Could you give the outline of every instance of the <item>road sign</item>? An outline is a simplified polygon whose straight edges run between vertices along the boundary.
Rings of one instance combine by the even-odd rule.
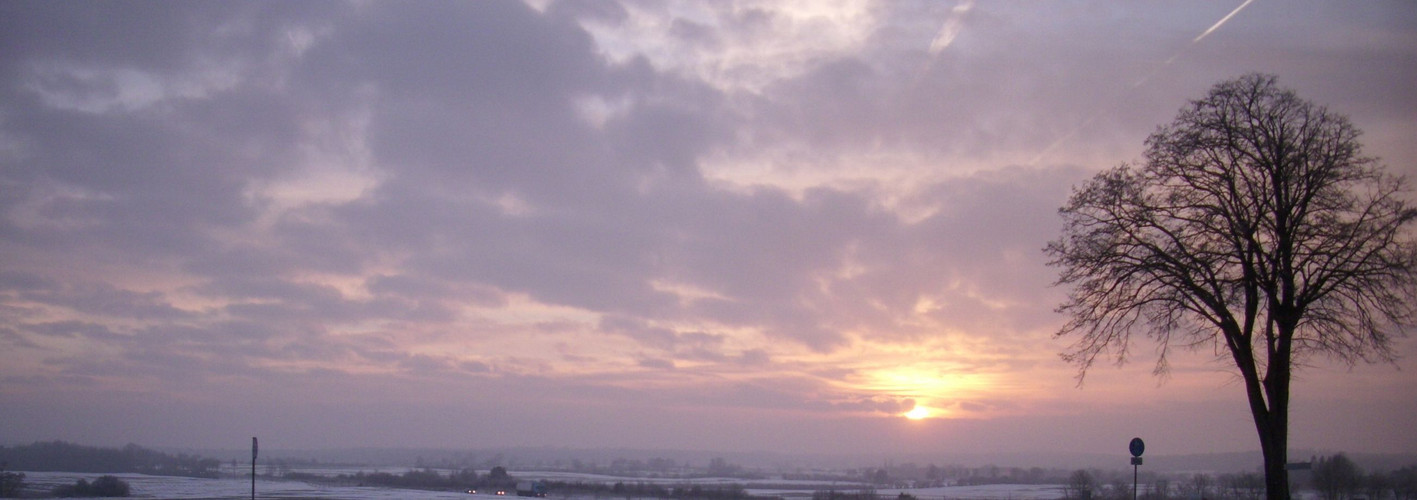
[[[1133,496],[1133,500],[1138,500],[1138,468],[1143,462],[1142,457],[1145,447],[1143,440],[1138,437],[1134,437],[1129,444],[1129,450],[1132,456],[1131,463],[1134,467]]]

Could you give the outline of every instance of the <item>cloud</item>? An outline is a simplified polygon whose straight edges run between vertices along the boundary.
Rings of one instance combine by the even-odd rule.
[[[876,29],[880,12],[868,2],[796,3],[745,1],[726,3],[687,3],[668,8],[659,5],[625,1],[613,15],[575,12],[584,27],[595,39],[599,52],[612,61],[620,62],[642,58],[659,71],[702,81],[717,89],[754,92],[777,81],[794,77],[825,59],[860,50],[869,43],[872,32]]]
[[[963,28],[963,24],[965,17],[975,4],[972,0],[967,0],[959,3],[952,8],[952,15],[945,21],[936,37],[930,42],[929,51],[932,55],[937,54],[950,46]]]
[[[132,414],[113,433],[143,432],[142,420],[171,422],[189,440],[211,443],[181,420],[206,417],[233,424],[239,403],[289,418],[288,435],[314,444],[364,434],[368,443],[449,443],[397,427],[404,412],[439,430],[504,426],[509,440],[740,446],[826,446],[812,432],[859,432],[842,447],[888,438],[881,422],[917,403],[982,420],[1056,414],[1060,405],[1049,393],[1072,384],[1050,341],[1059,296],[1039,249],[1057,232],[1055,212],[1071,186],[1095,170],[1135,156],[1146,134],[1211,82],[1264,62],[1297,75],[1302,88],[1374,120],[1375,151],[1404,166],[1414,157],[1406,61],[1415,49],[1402,27],[1364,9],[1342,13],[1337,24],[1303,16],[1307,32],[1348,45],[1313,46],[1267,21],[1262,1],[1236,17],[1145,87],[1127,86],[1217,18],[1211,9],[1083,3],[1047,6],[1014,4],[706,2],[524,3],[506,1],[459,4],[6,4],[0,7],[0,329],[0,394],[24,407],[70,411],[83,424],[103,413],[76,409],[63,398],[81,396]],[[326,430],[313,420],[347,405],[368,415]],[[32,434],[57,428],[20,412]],[[178,410],[137,410],[125,397]],[[587,415],[573,430],[558,415]],[[701,439],[683,426],[713,426]]]

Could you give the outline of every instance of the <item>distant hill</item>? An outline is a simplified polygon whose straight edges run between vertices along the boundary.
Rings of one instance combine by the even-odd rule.
[[[910,463],[965,466],[1032,467],[1073,470],[1077,469],[1130,470],[1129,457],[1124,451],[1117,454],[1062,453],[1034,454],[1011,453],[935,454],[905,454],[894,456],[799,454],[783,452],[725,452],[721,451],[608,448],[517,447],[474,449],[390,448],[357,448],[310,450],[263,450],[263,457],[309,463],[379,466],[425,466],[485,469],[498,465],[514,469],[572,468],[575,464],[609,466],[619,460],[649,463],[671,461],[682,466],[706,466],[716,458],[752,469],[768,471],[787,471],[799,469],[845,469],[878,467],[887,462],[898,464]],[[1215,473],[1258,472],[1263,462],[1259,451],[1244,452],[1177,455],[1147,455],[1144,467],[1154,473],[1207,472]],[[1417,465],[1417,454],[1346,454],[1367,471],[1393,470],[1408,465]],[[224,460],[249,458],[249,450],[180,450]],[[1332,455],[1338,451],[1291,450],[1291,461],[1308,461],[1310,457]]]
[[[84,446],[62,441],[53,441],[6,447],[0,445],[0,463],[4,463],[8,471],[53,471],[111,473],[136,473],[201,477],[215,477],[218,460],[185,454],[171,455],[132,444],[119,448],[104,448]]]

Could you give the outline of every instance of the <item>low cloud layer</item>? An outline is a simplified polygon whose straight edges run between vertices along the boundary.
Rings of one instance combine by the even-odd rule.
[[[53,439],[220,447],[257,433],[294,447],[540,445],[879,451],[932,440],[949,449],[1022,449],[963,436],[1005,436],[1006,429],[1098,412],[1100,423],[1161,411],[1136,401],[1198,401],[1191,411],[1227,404],[1243,416],[1240,398],[1203,354],[1165,386],[1139,381],[1146,359],[1074,389],[1071,368],[1057,360],[1054,275],[1039,250],[1059,229],[1054,210],[1092,172],[1136,157],[1147,134],[1214,82],[1253,70],[1279,74],[1281,83],[1354,118],[1370,150],[1398,173],[1416,173],[1417,97],[1409,90],[1417,69],[1416,10],[1399,1],[1347,6],[1254,3],[1196,42],[1239,3],[1164,6],[1004,3],[553,2],[430,3],[7,2],[0,14],[0,233],[0,411],[10,440]],[[1295,434],[1299,446],[1361,446],[1384,452],[1412,447],[1378,428],[1371,432]],[[1353,388],[1322,386],[1295,403],[1337,420],[1336,394]],[[1405,387],[1411,375],[1364,368],[1356,376],[1320,367],[1318,377],[1371,377],[1372,387]],[[1237,448],[1173,429],[1166,439],[1188,452]],[[918,404],[945,418],[906,423],[897,416]],[[1077,422],[1079,436],[1102,431]]]

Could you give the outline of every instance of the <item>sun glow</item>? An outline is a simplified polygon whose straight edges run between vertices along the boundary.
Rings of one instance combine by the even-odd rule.
[[[975,393],[993,384],[988,375],[976,373],[947,373],[933,367],[906,366],[884,367],[867,372],[860,384],[864,389],[913,397],[941,397],[945,395],[959,395]]]
[[[909,411],[901,415],[911,420],[919,420],[927,418],[931,416],[931,412],[927,407],[918,405]]]

